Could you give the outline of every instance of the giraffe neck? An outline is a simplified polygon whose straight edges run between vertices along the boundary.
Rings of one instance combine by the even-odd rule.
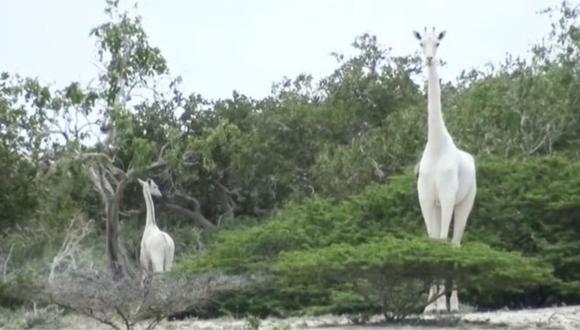
[[[143,187],[143,193],[146,205],[146,228],[150,226],[152,226],[156,225],[155,216],[155,211],[153,202],[151,194],[148,187],[145,184]]]
[[[447,143],[452,141],[444,122],[441,109],[441,95],[439,79],[435,63],[434,63],[428,67],[428,140],[427,145],[436,148],[440,147]]]

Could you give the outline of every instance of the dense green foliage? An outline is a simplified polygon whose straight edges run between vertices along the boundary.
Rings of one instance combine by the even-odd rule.
[[[520,258],[514,255],[496,251],[483,244],[468,244],[460,249],[456,249],[445,243],[431,241],[426,238],[414,238],[398,239],[388,235],[368,243],[357,245],[339,244],[317,249],[284,253],[273,267],[274,271],[290,289],[298,285],[303,292],[318,291],[329,292],[332,311],[352,311],[362,307],[368,310],[378,310],[388,318],[402,318],[411,312],[420,313],[426,305],[426,293],[431,283],[439,279],[453,279],[464,291],[472,289],[471,295],[483,294],[488,296],[498,292],[518,292],[523,289],[553,282],[550,269],[533,260]]]
[[[143,199],[134,177],[153,176],[166,197],[157,201],[159,223],[175,237],[179,274],[212,271],[261,274],[266,279],[258,286],[225,296],[210,313],[225,309],[233,313],[276,314],[303,310],[384,311],[402,302],[406,310],[420,308],[416,299],[407,299],[409,292],[423,292],[427,281],[454,270],[468,303],[493,306],[580,301],[580,224],[580,111],[577,93],[580,87],[580,31],[574,24],[580,9],[566,3],[548,12],[554,19],[548,38],[533,46],[528,59],[508,57],[504,62],[486,71],[467,70],[455,81],[442,85],[445,120],[457,144],[478,158],[478,193],[461,250],[425,240],[412,171],[426,140],[426,91],[416,82],[422,65],[417,55],[395,56],[372,35],[362,35],[352,43],[357,53],[350,59],[336,53],[337,70],[318,81],[306,73],[274,84],[271,96],[257,100],[234,92],[230,99],[210,100],[180,91],[179,78],[172,76],[160,50],[151,45],[139,18],[118,10],[118,1],[106,0],[107,21],[92,31],[102,68],[97,88],[73,82],[61,88],[43,86],[36,80],[5,73],[0,76],[0,196],[0,257],[3,279],[0,283],[0,305],[14,301],[15,288],[46,276],[46,266],[58,252],[71,219],[80,213],[96,220],[94,230],[83,243],[94,264],[104,265],[107,201],[91,170],[108,171],[105,176],[119,193],[120,240],[130,260],[136,260],[143,221]],[[366,288],[384,285],[387,274],[389,286],[380,294],[366,297],[355,286]]]
[[[580,236],[577,217],[580,211],[580,165],[558,158],[544,158],[522,161],[493,158],[479,160],[478,197],[464,240],[466,257],[473,252],[473,261],[477,267],[489,268],[489,282],[477,284],[495,286],[499,291],[501,279],[493,278],[494,267],[504,275],[513,270],[511,279],[525,285],[525,277],[538,275],[525,268],[519,273],[516,260],[501,261],[487,245],[501,251],[516,251],[524,256],[538,258],[553,267],[557,281],[541,281],[534,284],[542,284],[540,291],[536,291],[536,298],[527,303],[544,303],[566,297],[574,301],[580,298],[578,288],[580,278],[574,270],[580,267],[577,257],[580,247],[576,242]],[[395,262],[405,262],[405,269],[429,276],[428,266],[421,266],[421,249],[437,247],[415,242],[413,237],[424,234],[424,227],[418,206],[414,175],[408,174],[392,178],[387,184],[371,186],[360,194],[339,202],[328,199],[312,198],[298,205],[289,204],[267,223],[256,226],[221,231],[214,239],[205,256],[180,264],[182,271],[222,270],[236,273],[250,271],[271,272],[280,261],[281,256],[294,251],[294,262],[284,268],[287,273],[298,277],[305,272],[296,256],[323,258],[325,254],[339,253],[326,247],[346,245],[348,250],[361,247],[361,251],[354,250],[362,259],[344,255],[342,266],[347,267],[348,261],[366,264],[372,256],[364,251],[387,235],[393,238],[410,239],[407,252],[401,252],[384,243],[385,254],[400,253]],[[495,297],[493,290],[473,292],[470,301],[478,304],[491,305],[510,304],[513,296]],[[324,264],[335,260],[315,259],[321,273],[332,272]],[[486,258],[496,259],[497,265],[486,265]],[[384,268],[393,268],[392,263],[385,263]],[[286,290],[299,290],[290,284]],[[442,269],[449,268],[440,260]],[[285,296],[272,299],[293,299]],[[413,264],[424,270],[418,272]],[[459,260],[453,267],[461,267]],[[488,245],[475,244],[471,242],[480,242]],[[418,255],[411,251],[416,247]],[[298,267],[292,270],[292,264]]]

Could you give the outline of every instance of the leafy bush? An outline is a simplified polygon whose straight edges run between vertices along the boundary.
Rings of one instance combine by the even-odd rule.
[[[565,282],[556,288],[556,296],[565,297],[570,302],[580,301],[578,287],[580,276],[575,270],[580,269],[580,262],[578,258],[580,247],[577,243],[580,238],[580,226],[578,226],[578,217],[580,213],[580,164],[559,158],[543,158],[523,161],[494,159],[483,162],[479,168],[478,196],[475,208],[466,232],[466,241],[480,241],[502,249],[521,252],[527,256],[536,256],[551,263],[554,267],[556,276]],[[542,297],[538,297],[540,303],[553,293],[551,289]]]
[[[58,329],[63,328],[64,325],[61,320],[62,314],[62,310],[54,306],[38,308],[36,306],[31,309],[20,308],[16,309],[8,309],[0,308],[0,326],[4,329]]]
[[[466,287],[467,299],[471,303],[499,305],[516,303],[523,304],[542,304],[554,299],[578,300],[578,275],[573,270],[578,268],[580,229],[575,223],[580,210],[580,164],[552,157],[516,161],[492,158],[480,160],[478,166],[478,193],[475,207],[470,218],[459,257],[473,254],[474,264],[496,261],[497,276],[504,271],[507,280],[525,276],[525,267],[508,267],[500,272],[499,260],[487,259],[499,252],[474,242],[480,242],[499,250],[519,252],[522,256],[538,258],[552,265],[558,281],[544,282],[541,290],[534,290],[536,298],[527,302],[518,294],[476,290],[476,286]],[[279,265],[281,255],[309,253],[337,244],[345,244],[353,249],[362,244],[374,244],[388,233],[394,240],[424,235],[424,224],[418,208],[414,174],[407,174],[389,179],[388,184],[371,186],[361,193],[343,201],[318,198],[307,199],[303,204],[290,203],[269,221],[253,227],[228,229],[218,233],[204,256],[191,260],[184,260],[178,266],[179,272],[197,272],[211,269],[236,273],[249,271],[271,273],[274,265]],[[321,288],[282,285],[270,284],[279,290],[262,292],[265,304],[299,309],[305,306],[332,304],[331,300]],[[320,261],[316,267],[323,273],[329,265]],[[294,304],[276,302],[277,299],[290,299]],[[486,278],[477,279],[471,278],[470,283],[482,283]],[[507,289],[512,283],[517,289],[519,281],[500,286]],[[253,306],[264,312],[268,308]],[[416,260],[415,265],[428,267]],[[503,265],[511,265],[507,260]]]
[[[413,189],[414,179],[411,175],[393,178],[387,189],[382,186],[373,186],[363,193],[341,202],[319,198],[311,198],[300,204],[290,203],[271,220],[261,225],[224,230],[216,235],[208,252],[204,257],[179,264],[181,271],[195,271],[209,269],[217,269],[234,272],[243,271],[268,271],[271,261],[278,257],[279,252],[322,247],[339,242],[354,243],[363,243],[383,232],[391,232],[403,235],[422,233],[422,227],[415,195]]]
[[[426,293],[430,285],[439,279],[455,280],[461,289],[471,289],[481,292],[489,293],[510,291],[514,292],[554,281],[550,268],[533,259],[527,259],[517,255],[494,250],[482,243],[470,243],[458,250],[450,245],[424,238],[410,238],[400,239],[389,235],[372,242],[358,245],[338,244],[323,248],[283,253],[272,268],[280,278],[285,287],[298,284],[308,291],[310,287],[332,290],[333,294],[331,300],[338,310],[348,310],[359,304],[365,304],[372,309],[379,309],[387,319],[401,319],[413,312],[421,311],[426,305]]]
[[[162,320],[171,315],[177,314],[189,308],[198,308],[205,305],[217,294],[223,291],[238,289],[248,284],[248,280],[240,276],[223,276],[207,275],[185,278],[166,276],[162,274],[133,278],[126,277],[119,281],[113,280],[110,274],[93,269],[84,269],[79,271],[60,274],[47,284],[45,292],[50,298],[52,303],[92,318],[115,329],[134,329],[136,325],[147,317],[145,321],[147,329],[152,329]]]

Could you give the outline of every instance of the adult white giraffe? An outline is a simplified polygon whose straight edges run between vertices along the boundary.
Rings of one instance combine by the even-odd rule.
[[[419,202],[429,237],[436,239],[447,240],[452,217],[454,216],[452,245],[459,248],[468,217],[472,209],[476,193],[476,172],[474,159],[470,154],[457,148],[445,125],[442,115],[440,85],[437,67],[436,52],[441,41],[445,37],[445,32],[436,33],[435,28],[430,32],[425,28],[423,36],[414,30],[415,37],[419,40],[423,53],[428,74],[428,139],[418,169],[418,180],[417,185]],[[447,304],[446,295],[443,295],[427,307],[425,312],[440,311],[447,311]],[[456,288],[454,289],[449,300],[449,310],[453,312],[458,310],[459,304]],[[435,296],[445,291],[444,285],[432,285],[429,295],[429,301]]]
[[[146,224],[141,243],[140,258],[141,266],[147,271],[158,273],[170,271],[172,266],[174,255],[174,244],[173,240],[167,233],[160,230],[156,224],[155,217],[155,213],[152,195],[161,197],[162,195],[154,181],[150,178],[145,181],[138,179],[143,188],[143,193],[146,205]]]

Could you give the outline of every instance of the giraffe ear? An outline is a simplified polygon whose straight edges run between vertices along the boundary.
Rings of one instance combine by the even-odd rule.
[[[441,31],[443,32],[440,32],[438,36],[438,40],[442,40],[445,36],[446,35],[446,31]]]
[[[137,179],[141,186],[142,184],[142,187],[145,183],[146,182],[138,178]]]
[[[419,40],[423,39],[422,38],[420,34],[416,31],[413,31],[413,33],[416,39],[417,38]]]

